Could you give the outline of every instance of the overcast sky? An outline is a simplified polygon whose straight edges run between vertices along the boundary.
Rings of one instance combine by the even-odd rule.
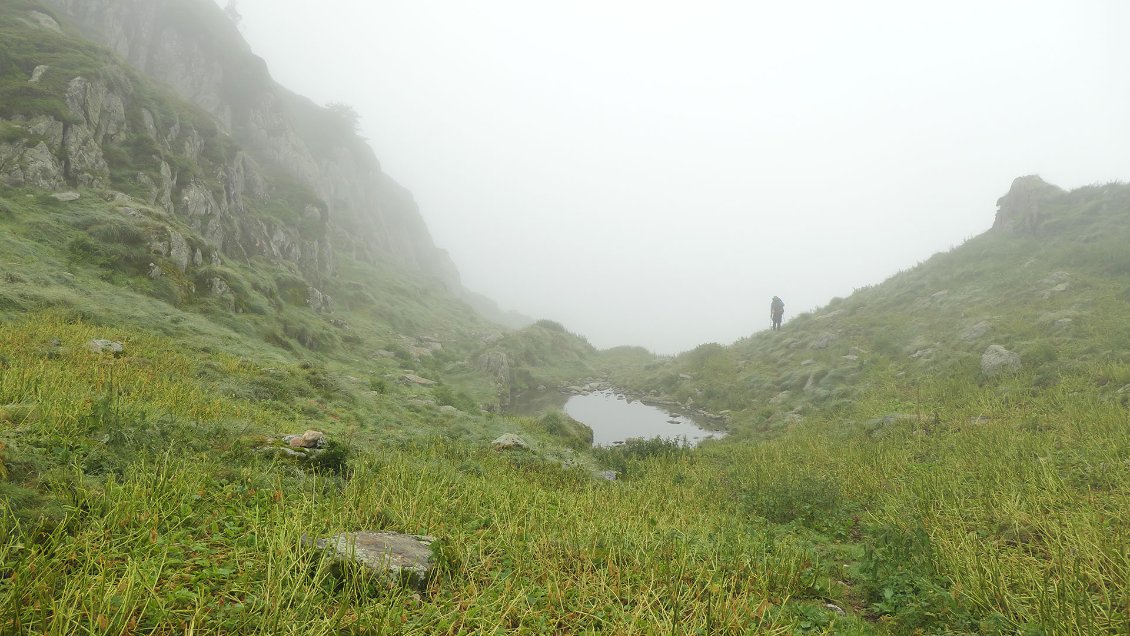
[[[786,302],[786,319],[873,284],[987,230],[1012,178],[1033,172],[1065,188],[1130,178],[1130,4],[1124,0],[881,2],[528,0],[238,0],[244,34],[280,83],[319,102],[352,104],[386,172],[413,192],[437,245],[450,251],[467,287],[532,317],[556,319],[600,348],[631,343],[669,354],[707,342],[727,343],[768,327],[768,303],[775,293]]]

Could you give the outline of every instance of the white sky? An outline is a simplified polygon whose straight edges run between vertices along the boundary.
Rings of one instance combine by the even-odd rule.
[[[1130,2],[1123,0],[838,1],[512,0],[239,0],[244,34],[280,83],[317,101],[351,104],[386,171],[413,192],[438,246],[449,250],[467,286],[531,317],[556,319],[600,347],[634,343],[667,354],[710,341],[725,343],[768,327],[768,302],[775,293],[786,301],[786,319],[892,275],[986,230],[1013,177],[1035,173],[1065,188],[1130,178]]]

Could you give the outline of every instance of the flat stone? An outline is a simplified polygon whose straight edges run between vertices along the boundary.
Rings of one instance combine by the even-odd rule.
[[[406,383],[419,385],[422,386],[431,386],[436,384],[436,382],[419,376],[414,374],[405,374],[400,378]]]
[[[431,545],[436,539],[430,536],[385,532],[360,531],[343,533],[315,541],[315,546],[333,557],[335,561],[344,563],[353,562],[377,573],[405,581],[417,588],[425,588],[434,564]]]
[[[61,202],[69,202],[74,201],[79,199],[80,197],[79,193],[71,191],[73,192],[67,192],[55,193],[51,195],[53,198]]]

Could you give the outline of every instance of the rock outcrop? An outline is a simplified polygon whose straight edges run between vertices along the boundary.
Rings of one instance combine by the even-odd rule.
[[[1035,174],[1015,178],[1008,193],[997,201],[998,210],[992,229],[1009,233],[1026,234],[1036,234],[1044,219],[1048,206],[1065,193],[1061,188],[1047,183]]]
[[[176,202],[177,212],[193,219],[193,227],[229,254],[259,254],[303,262],[307,271],[331,272],[334,260],[327,237],[361,260],[392,262],[442,280],[454,293],[462,290],[457,270],[446,252],[436,248],[410,193],[386,175],[370,148],[338,110],[323,108],[277,85],[270,76],[263,60],[254,55],[238,30],[215,4],[206,0],[51,0],[52,4],[75,21],[87,35],[99,41],[142,72],[171,86],[178,94],[211,114],[254,159],[238,156],[217,170],[223,187],[214,188],[164,165],[159,179],[147,174],[155,203]],[[283,226],[267,227],[254,223],[230,223],[230,219],[244,219],[245,200],[264,196],[260,165],[299,182],[313,194],[315,214],[299,210],[306,236],[292,236]],[[72,134],[74,150],[84,161],[72,179],[93,185],[105,180],[105,171],[94,148],[99,140],[122,130],[117,115],[123,102],[86,81],[75,86],[75,99],[98,109],[97,124]],[[157,113],[146,111],[140,118],[148,132],[164,141],[170,138],[191,158],[204,148],[191,126],[161,121]],[[40,150],[33,150],[17,180],[59,185],[59,171]]]

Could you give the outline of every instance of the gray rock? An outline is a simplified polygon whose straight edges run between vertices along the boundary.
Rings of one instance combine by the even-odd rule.
[[[179,232],[169,229],[169,252],[168,257],[180,272],[184,273],[187,269],[190,257],[189,247],[185,239]]]
[[[529,450],[531,447],[527,442],[515,434],[509,433],[505,433],[491,442],[492,447],[496,450]]]
[[[690,380],[694,377],[690,374],[686,373],[681,373],[677,376],[682,380]]]
[[[312,310],[319,313],[324,313],[332,310],[332,298],[313,287],[308,287],[306,293],[306,304]]]
[[[449,405],[444,405],[439,407],[439,412],[448,415],[455,415],[460,413],[459,409],[453,406]]]
[[[968,342],[976,340],[987,334],[991,328],[991,324],[987,321],[981,321],[964,330],[959,335],[960,340]]]
[[[1053,202],[1065,193],[1062,189],[1047,183],[1036,175],[1020,176],[1012,182],[1009,192],[997,201],[998,210],[992,229],[1014,234],[1033,234],[1037,233],[1049,204]]]
[[[401,376],[401,380],[406,383],[423,386],[432,386],[436,384],[436,381],[431,380],[409,373]]]
[[[160,267],[155,264],[151,262],[149,265],[148,277],[152,279],[158,279],[163,276],[163,272]]]
[[[355,563],[377,574],[401,580],[418,589],[423,589],[431,576],[434,563],[432,549],[435,538],[430,536],[404,534],[384,531],[380,532],[363,531],[338,534],[326,539],[319,539],[313,544],[340,563]]]
[[[55,199],[61,202],[70,202],[78,200],[80,197],[79,193],[71,191],[71,192],[54,193],[50,196]]]
[[[96,339],[88,342],[86,346],[91,352],[99,354],[106,353],[110,353],[116,356],[120,355],[124,353],[124,345],[119,342],[102,339]]]
[[[608,481],[616,481],[618,476],[617,471],[611,470],[606,470],[602,471],[598,471],[594,472],[594,476],[600,479]]]
[[[1017,372],[1021,367],[1021,359],[1019,354],[1010,351],[999,345],[994,344],[989,346],[983,353],[981,359],[981,371],[987,377],[996,377],[1004,374]]]

